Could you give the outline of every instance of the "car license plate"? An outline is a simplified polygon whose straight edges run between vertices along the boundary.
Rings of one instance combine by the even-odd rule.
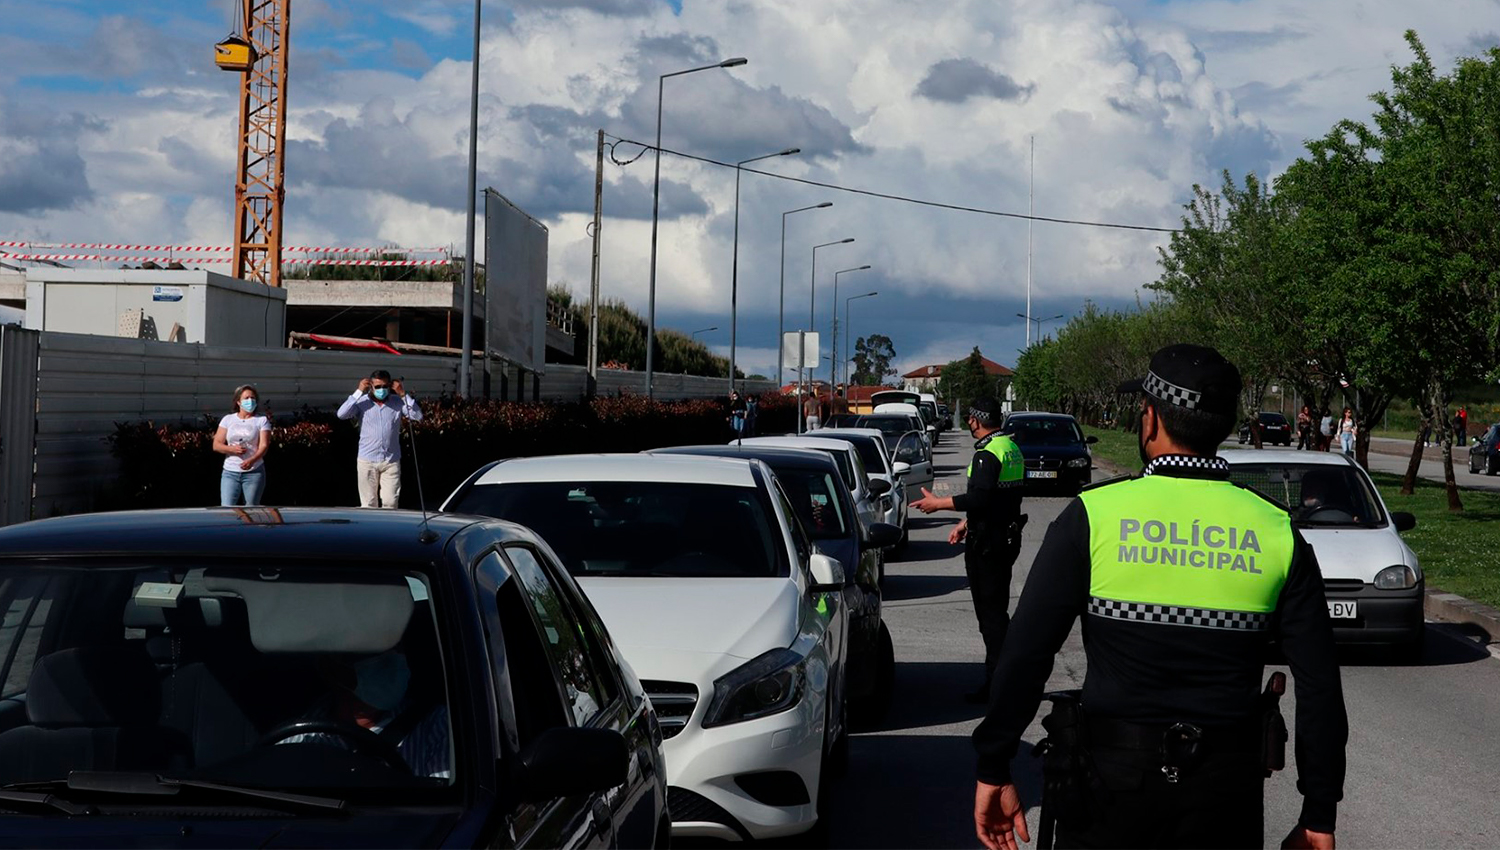
[[[1040,470],[1032,470],[1026,472],[1027,478],[1036,478],[1055,479],[1057,476],[1057,472],[1049,470],[1044,471]]]
[[[1333,601],[1331,600],[1327,602],[1330,619],[1354,619],[1358,617],[1356,601]]]

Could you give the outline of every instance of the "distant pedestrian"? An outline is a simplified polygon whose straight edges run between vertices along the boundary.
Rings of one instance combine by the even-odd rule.
[[[1467,444],[1467,412],[1465,406],[1460,406],[1455,416],[1455,429],[1457,436],[1457,445],[1464,446]]]
[[[730,396],[729,417],[731,427],[737,437],[746,437],[747,408],[746,401],[738,391],[732,391]]]
[[[253,386],[243,385],[235,389],[233,397],[234,411],[221,419],[214,437],[213,451],[226,455],[221,472],[221,506],[260,506],[266,482],[266,475],[263,459],[269,447],[271,427],[267,415],[258,411],[258,393]]]
[[[752,437],[757,435],[759,402],[756,396],[750,395],[746,399],[745,436]]]
[[[1303,405],[1296,418],[1298,437],[1298,450],[1308,450],[1313,449],[1312,416],[1308,405]]]
[[[1327,452],[1330,449],[1334,434],[1335,423],[1331,410],[1325,410],[1320,422],[1319,431],[1319,441],[1318,450]]]
[[[814,391],[805,398],[802,405],[805,418],[805,431],[812,431],[820,428],[822,419],[821,415],[822,403]]]
[[[1346,407],[1338,427],[1338,431],[1342,452],[1347,455],[1353,455],[1358,428],[1352,409]]]
[[[367,378],[361,379],[356,390],[340,407],[337,413],[338,419],[355,420],[360,430],[357,457],[357,479],[362,507],[394,508],[398,506],[401,487],[401,463],[400,430],[402,417],[417,421],[422,420],[422,412],[414,397],[406,393],[400,380],[393,381],[388,371],[376,370]]]
[[[830,414],[845,414],[849,413],[849,406],[845,394],[845,387],[839,386],[836,391],[830,402]]]

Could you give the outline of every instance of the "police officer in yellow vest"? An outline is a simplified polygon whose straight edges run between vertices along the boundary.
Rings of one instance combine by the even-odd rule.
[[[1036,711],[1059,648],[1081,615],[1087,664],[1077,716],[1081,774],[1056,822],[1057,847],[1262,847],[1263,841],[1264,730],[1257,700],[1268,642],[1278,638],[1295,678],[1297,786],[1304,798],[1299,820],[1282,846],[1332,848],[1337,804],[1343,793],[1347,720],[1322,579],[1312,550],[1291,525],[1287,509],[1229,481],[1229,467],[1215,452],[1234,427],[1241,380],[1237,369],[1211,348],[1174,344],[1154,354],[1146,378],[1123,385],[1120,392],[1140,393],[1141,474],[1090,487],[1065,508],[1047,532],[1017,607],[1015,621],[996,670],[990,710],[972,737],[979,757],[974,819],[979,839],[992,850],[1031,840],[1009,765]],[[1060,724],[1057,709],[1045,722],[1051,740]]]
[[[990,679],[1007,631],[1012,568],[1020,549],[1021,531],[1026,519],[1021,511],[1024,462],[1020,450],[1008,435],[1001,433],[1001,407],[994,398],[982,397],[972,402],[967,415],[967,424],[976,441],[975,453],[968,468],[966,493],[941,499],[924,488],[923,497],[910,505],[928,514],[938,510],[956,510],[966,512],[966,518],[950,532],[949,543],[965,542],[965,568],[985,649],[985,671],[982,686],[968,697],[975,702],[987,701]]]

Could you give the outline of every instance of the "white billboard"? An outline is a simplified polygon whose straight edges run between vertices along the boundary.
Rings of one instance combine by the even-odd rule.
[[[485,290],[484,309],[488,351],[521,368],[539,373],[545,372],[546,294],[548,258],[548,230],[543,224],[492,189],[485,189]]]

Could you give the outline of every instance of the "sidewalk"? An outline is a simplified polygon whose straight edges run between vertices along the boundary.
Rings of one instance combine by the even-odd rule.
[[[1377,471],[1398,475],[1404,475],[1409,464],[1412,441],[1389,438],[1372,437],[1368,458],[1370,471]],[[1454,481],[1461,487],[1500,493],[1500,476],[1489,476],[1470,473],[1468,467],[1468,446],[1453,446]],[[1430,447],[1425,450],[1419,469],[1419,477],[1440,483],[1445,482],[1440,447]]]

